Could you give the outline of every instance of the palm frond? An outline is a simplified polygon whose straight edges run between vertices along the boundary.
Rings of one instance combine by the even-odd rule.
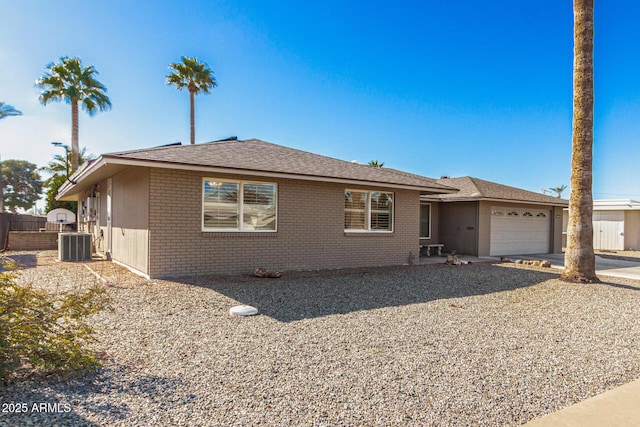
[[[83,67],[80,58],[61,57],[59,62],[47,64],[48,71],[44,73],[42,77],[36,81],[36,86],[42,89],[39,99],[44,106],[52,101],[63,101],[67,103],[82,102],[87,112],[91,115],[97,109],[104,111],[111,109],[111,102],[106,94],[107,88],[95,78],[98,73],[94,66]],[[85,98],[91,98],[90,109],[86,109]]]
[[[200,61],[196,58],[190,58],[182,55],[181,62],[169,64],[169,68],[174,71],[167,75],[165,81],[167,85],[174,86],[179,90],[188,89],[193,86],[195,95],[201,93],[209,94],[211,88],[216,87],[217,83],[213,72],[205,62]]]
[[[4,119],[5,117],[22,115],[22,112],[18,110],[14,107],[11,105],[3,103],[5,102],[0,102],[0,119]]]

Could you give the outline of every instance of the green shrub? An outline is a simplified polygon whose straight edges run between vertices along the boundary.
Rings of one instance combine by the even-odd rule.
[[[88,344],[94,341],[93,330],[86,321],[88,316],[109,308],[109,298],[104,288],[96,284],[82,292],[78,291],[55,294],[26,285],[16,283],[15,266],[5,261],[0,260],[7,271],[0,271],[0,381],[6,381],[16,370],[41,371],[60,374],[65,377],[81,374],[101,365],[97,355],[88,348]]]

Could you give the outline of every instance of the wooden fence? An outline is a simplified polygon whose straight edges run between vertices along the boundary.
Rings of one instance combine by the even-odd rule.
[[[47,220],[46,216],[27,215],[6,213],[0,213],[0,250],[5,250],[7,245],[9,233],[11,231],[38,231],[42,228],[46,227]]]

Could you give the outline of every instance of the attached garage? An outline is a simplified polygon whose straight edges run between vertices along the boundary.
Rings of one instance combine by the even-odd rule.
[[[460,192],[433,196],[425,196],[421,199],[423,203],[430,203],[433,221],[430,243],[444,245],[444,251],[481,257],[492,256],[557,253],[562,252],[562,211],[568,204],[567,200],[471,177],[447,178],[442,177],[437,183],[457,188]]]
[[[490,256],[549,253],[551,246],[551,210],[545,209],[520,209],[505,207],[491,207]]]

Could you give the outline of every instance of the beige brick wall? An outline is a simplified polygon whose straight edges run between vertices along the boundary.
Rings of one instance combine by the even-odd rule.
[[[388,234],[376,233],[356,234],[344,232],[344,188],[358,189],[358,186],[282,179],[265,180],[265,178],[229,176],[190,171],[150,169],[149,219],[149,276],[154,277],[178,275],[220,273],[251,273],[255,267],[263,267],[269,270],[300,270],[408,264],[410,253],[417,257],[419,228],[419,195],[417,191],[395,190],[395,230]],[[236,232],[202,232],[202,177],[252,180],[278,183],[278,229],[276,233]],[[369,190],[386,190],[382,188],[362,187]]]
[[[495,203],[484,201],[480,201],[478,204],[478,252],[477,254],[479,257],[490,256],[491,223],[491,208]],[[508,206],[512,206],[510,203]]]

